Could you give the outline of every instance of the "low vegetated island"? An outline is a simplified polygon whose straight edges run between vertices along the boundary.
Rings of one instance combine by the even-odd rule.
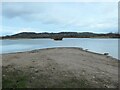
[[[76,32],[67,32],[53,33],[48,33],[46,32],[42,33],[28,32],[22,32],[17,34],[11,35],[3,36],[0,38],[5,39],[11,39],[26,38],[30,39],[29,38],[31,39],[32,37],[33,39],[36,38],[50,38],[56,40],[62,40],[64,38],[120,38],[120,34],[116,33],[110,33],[104,34],[100,34],[88,32],[84,32],[80,33]]]

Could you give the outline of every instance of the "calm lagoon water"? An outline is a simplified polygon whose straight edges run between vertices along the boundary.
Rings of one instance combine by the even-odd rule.
[[[96,52],[99,53],[103,53],[107,52],[111,55],[110,56],[116,57],[114,58],[118,58],[118,39],[99,39],[83,38],[66,38],[61,41],[55,41],[51,39],[25,39],[9,40],[0,40],[2,41],[2,45],[1,43],[0,48],[2,48],[2,51],[0,53],[9,53],[16,52],[27,51],[37,49],[49,48],[56,47],[79,47],[84,49],[88,49],[88,51]]]

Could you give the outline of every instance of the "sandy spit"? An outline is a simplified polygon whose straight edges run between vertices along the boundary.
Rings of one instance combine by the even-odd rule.
[[[2,74],[4,79],[3,82],[3,87],[11,87],[18,88],[22,87],[27,88],[60,88],[109,88],[117,88],[118,86],[118,60],[115,59],[109,56],[101,55],[103,54],[98,54],[83,50],[80,48],[68,48],[63,47],[59,48],[56,48],[42,49],[24,52],[15,53],[3,54],[2,55],[2,64],[3,70]],[[16,77],[19,75],[23,75],[26,76],[24,83],[24,85],[19,83],[22,81]],[[13,81],[15,82],[11,81],[12,85],[8,84],[10,83],[4,81],[9,79],[11,78],[16,79]],[[17,82],[18,84],[15,83]],[[7,84],[9,85],[4,85]]]

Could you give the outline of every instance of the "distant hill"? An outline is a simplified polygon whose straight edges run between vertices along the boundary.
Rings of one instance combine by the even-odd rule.
[[[80,33],[76,32],[67,32],[53,33],[48,33],[46,32],[42,33],[28,32],[22,32],[17,34],[11,35],[7,36],[9,35],[1,37],[3,39],[10,39],[25,38],[53,38],[51,39],[58,38],[120,38],[120,34],[114,33],[100,34],[93,33],[89,32],[84,32]]]

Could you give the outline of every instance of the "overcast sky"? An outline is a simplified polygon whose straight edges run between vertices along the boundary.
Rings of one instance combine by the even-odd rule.
[[[0,34],[7,35],[13,34],[21,32],[88,32],[101,33],[118,32],[118,3],[108,2],[105,3],[105,2],[81,2],[72,3],[68,2],[45,2],[46,3],[38,2],[32,3],[34,2],[22,2],[18,3],[12,2],[8,2],[10,3],[2,3],[2,25],[0,22],[0,26],[4,27],[3,28],[3,30],[0,30]]]

